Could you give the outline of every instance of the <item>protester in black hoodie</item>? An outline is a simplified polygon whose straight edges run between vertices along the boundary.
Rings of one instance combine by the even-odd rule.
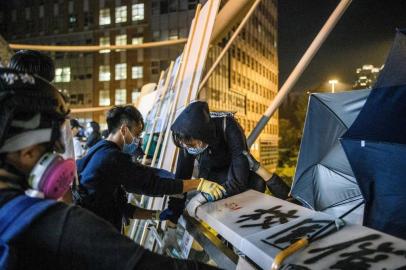
[[[195,160],[198,160],[199,177],[211,180],[221,184],[225,187],[227,196],[234,195],[245,191],[249,189],[254,189],[263,192],[265,189],[265,183],[251,172],[247,158],[242,152],[249,151],[247,145],[245,136],[242,128],[231,113],[221,112],[209,112],[208,104],[205,102],[197,101],[192,103],[180,114],[171,127],[174,144],[180,148],[177,164],[175,178],[187,179],[191,178],[194,167]],[[185,198],[173,198],[169,199],[168,208],[161,216],[161,219],[168,219],[175,223],[183,211]]]

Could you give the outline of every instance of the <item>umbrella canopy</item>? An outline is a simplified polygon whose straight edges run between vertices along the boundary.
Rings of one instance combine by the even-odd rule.
[[[351,125],[359,113],[365,102],[371,90],[358,90],[336,93],[319,93],[310,95],[308,108],[296,171],[292,188],[291,193],[293,197],[300,201],[306,206],[317,211],[323,211],[337,217],[357,203],[362,197],[357,183],[346,156],[340,144],[339,139],[347,130]],[[362,209],[358,209],[352,216],[346,220],[356,223],[361,223],[362,217]]]
[[[342,144],[366,202],[365,206],[364,225],[406,239],[406,103],[406,38],[405,33],[399,31],[396,36],[394,44],[376,84],[370,94],[362,110],[353,124],[342,138]]]

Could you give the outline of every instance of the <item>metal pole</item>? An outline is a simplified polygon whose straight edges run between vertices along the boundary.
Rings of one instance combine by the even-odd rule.
[[[203,87],[207,82],[210,77],[230,47],[247,22],[248,20],[251,16],[260,2],[262,0],[256,0],[254,4],[252,5],[250,9],[246,15],[225,46],[216,60],[213,64],[210,69],[202,80],[199,86],[198,94],[199,94]]]
[[[271,104],[261,118],[254,129],[249,136],[247,140],[248,147],[254,143],[269,120],[275,112],[279,107],[284,99],[290,91],[304,71],[334,27],[340,19],[352,1],[353,0],[341,0],[341,1],[326,22],[310,46],[302,57],[299,62],[286,81],[280,90]]]
[[[139,49],[152,48],[166,46],[170,46],[182,44],[187,42],[187,39],[178,39],[176,40],[169,40],[153,42],[147,42],[140,44],[115,45],[81,45],[77,46],[57,45],[45,45],[23,44],[9,44],[10,48],[15,50],[28,49],[40,51],[68,52],[96,52],[102,50],[108,50],[121,49],[130,50]]]

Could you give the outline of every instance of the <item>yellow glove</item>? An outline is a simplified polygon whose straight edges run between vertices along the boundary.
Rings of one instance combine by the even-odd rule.
[[[216,200],[221,199],[226,193],[226,191],[224,187],[214,182],[201,178],[200,181],[199,186],[198,184],[197,190],[208,194]]]

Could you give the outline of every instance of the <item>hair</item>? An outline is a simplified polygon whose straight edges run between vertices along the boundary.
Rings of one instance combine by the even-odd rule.
[[[177,132],[172,132],[172,138],[175,145],[180,148],[183,148],[183,142],[185,142],[187,143],[194,139],[192,136]]]
[[[98,122],[94,121],[92,121],[90,122],[90,126],[93,130],[93,132],[101,133],[100,132],[100,124],[99,126]]]
[[[54,80],[55,76],[55,68],[54,61],[47,55],[38,51],[30,50],[20,50],[15,54],[11,57],[9,67],[21,72],[25,72],[37,75],[45,79],[50,82]]]
[[[135,107],[131,105],[125,106],[115,106],[108,111],[107,114],[106,120],[108,128],[109,134],[117,132],[123,124],[127,125],[132,127],[137,124],[141,124],[144,129],[144,123],[143,118],[141,114]]]

